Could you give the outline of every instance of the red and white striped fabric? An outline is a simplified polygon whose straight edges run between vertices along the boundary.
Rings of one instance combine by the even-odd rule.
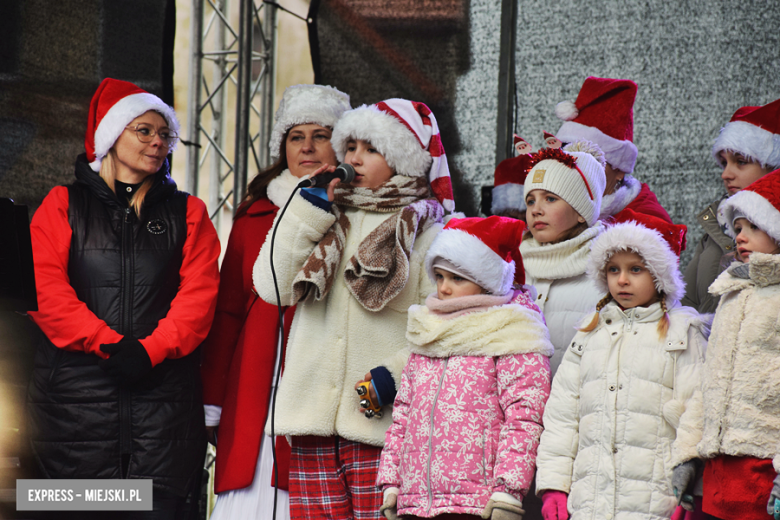
[[[424,103],[394,98],[371,105],[364,105],[343,114],[334,128],[331,142],[339,160],[344,161],[348,139],[358,139],[370,142],[383,156],[389,165],[398,174],[413,177],[426,176],[429,180],[433,194],[448,212],[454,212],[454,203],[450,173],[437,122],[433,113]]]

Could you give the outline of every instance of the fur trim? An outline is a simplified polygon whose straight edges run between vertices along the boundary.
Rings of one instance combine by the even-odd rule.
[[[571,121],[575,119],[579,114],[578,110],[575,103],[571,101],[564,101],[557,104],[555,108],[555,113],[558,118],[564,121]]]
[[[765,287],[771,285],[780,284],[780,255],[775,254],[753,253],[750,255],[749,272],[749,279],[738,278],[732,275],[727,270],[722,272],[710,286],[708,290],[711,295],[720,296],[726,293],[741,290],[751,286]]]
[[[732,121],[724,126],[716,139],[712,149],[713,158],[720,164],[718,153],[725,150],[740,154],[747,158],[759,163],[763,167],[780,167],[780,135],[744,121]]]
[[[605,269],[606,264],[615,253],[621,251],[631,251],[640,255],[654,279],[656,289],[665,294],[670,307],[673,302],[677,302],[685,295],[685,283],[679,270],[678,257],[658,232],[631,221],[614,225],[610,227],[593,242],[589,258],[587,271],[588,275],[595,283],[599,290],[605,294],[609,293]]]
[[[269,141],[270,156],[276,160],[280,155],[282,139],[287,131],[295,126],[305,124],[315,124],[333,129],[342,113],[351,109],[349,96],[342,92],[330,86],[305,84],[288,87],[285,91],[275,116],[275,121]]]
[[[457,229],[444,229],[436,238],[426,253],[425,268],[430,279],[435,286],[435,276],[433,270],[433,263],[436,258],[441,257],[461,268],[472,277],[480,287],[495,295],[505,295],[511,290],[515,272],[515,261],[507,262],[498,255],[488,246],[478,238],[464,231]]]
[[[756,192],[748,189],[739,191],[721,203],[718,208],[718,221],[721,226],[725,226],[726,234],[733,238],[737,237],[733,225],[733,218],[735,210],[739,210],[749,221],[768,234],[776,243],[780,244],[780,213],[771,202]]]
[[[271,180],[267,187],[267,196],[272,203],[279,208],[282,208],[287,202],[289,198],[299,183],[303,180],[292,175],[289,169],[286,169],[275,178]]]
[[[457,355],[468,356],[497,356],[528,353],[539,353],[550,358],[554,352],[554,348],[549,338],[549,332],[540,313],[518,304],[507,304],[489,309],[485,311],[471,313],[451,319],[446,319],[431,313],[427,307],[419,305],[412,305],[408,312],[409,317],[406,337],[410,344],[410,351],[427,357],[443,358]]]
[[[596,143],[586,140],[579,140],[574,142],[570,143],[563,147],[563,151],[568,153],[573,152],[582,152],[587,153],[593,156],[604,169],[606,165],[605,155],[603,151]]]
[[[122,133],[127,125],[136,118],[149,111],[155,111],[162,115],[170,129],[178,135],[180,131],[180,126],[174,110],[155,95],[144,92],[130,95],[123,98],[114,104],[103,117],[100,122],[94,136],[95,160],[89,164],[94,172],[99,172],[102,160]],[[167,152],[172,153],[176,148],[175,144]]]
[[[679,425],[680,419],[685,411],[685,403],[673,398],[672,400],[666,402],[663,406],[662,413],[665,420],[676,430]]]
[[[527,209],[524,197],[524,184],[508,183],[493,187],[492,194],[491,214],[497,215],[505,211],[510,210],[524,211]]]
[[[357,139],[369,142],[380,152],[388,164],[396,174],[414,177],[422,177],[427,178],[433,160],[430,153],[423,148],[416,135],[397,118],[379,109],[375,106],[362,105],[362,106],[344,113],[335,126],[331,141],[338,159],[343,162],[346,152],[348,139]]]
[[[599,219],[602,220],[617,214],[628,206],[632,202],[636,199],[642,188],[642,184],[631,175],[626,174],[622,185],[610,195],[604,195],[600,212]]]
[[[604,152],[606,161],[614,168],[618,169],[626,173],[632,173],[635,166],[638,151],[633,142],[626,140],[619,140],[605,134],[597,128],[587,126],[571,121],[567,121],[561,127],[555,136],[565,143],[569,143],[584,139],[596,143]]]

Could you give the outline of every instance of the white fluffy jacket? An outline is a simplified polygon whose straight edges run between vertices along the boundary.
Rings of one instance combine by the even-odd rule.
[[[383,446],[386,431],[392,422],[392,413],[385,413],[382,419],[366,419],[360,410],[354,386],[371,369],[380,365],[388,368],[398,385],[408,354],[405,337],[408,306],[423,302],[433,288],[424,270],[425,253],[443,225],[435,224],[417,238],[409,262],[409,278],[403,291],[378,312],[369,312],[351,295],[345,283],[343,274],[346,263],[355,253],[362,240],[392,214],[345,208],[351,226],[347,236],[342,261],[330,291],[321,302],[310,299],[299,302],[293,320],[286,353],[284,372],[277,394],[274,434],[331,436],[336,434],[347,439],[376,446]],[[296,194],[279,224],[274,249],[274,262],[282,305],[291,305],[292,281],[316,245],[335,221],[334,215],[317,207]],[[277,304],[269,262],[270,231],[254,267],[253,279],[257,292],[264,301]],[[269,433],[270,419],[265,429]]]
[[[534,286],[538,294],[535,302],[543,312],[550,333],[550,337],[556,351],[550,360],[551,371],[554,376],[562,359],[567,346],[576,332],[575,328],[586,314],[595,309],[597,303],[605,294],[599,291],[596,285],[586,274],[587,264],[591,243],[605,228],[601,221],[574,238],[557,244],[541,244],[528,235],[521,244],[520,251],[523,257],[526,276],[526,283]]]
[[[543,419],[545,430],[542,435],[537,462],[536,493],[553,490],[569,493],[568,506],[572,520],[639,519],[655,520],[668,519],[677,505],[671,487],[672,468],[678,464],[696,457],[702,419],[700,381],[706,346],[707,324],[694,309],[678,306],[669,310],[670,327],[665,339],[658,338],[657,325],[663,313],[659,304],[624,311],[613,301],[601,311],[597,327],[589,333],[578,332],[569,345],[556,377]]]
[[[701,457],[710,458],[720,454],[773,459],[775,470],[780,472],[779,456],[780,432],[780,255],[753,253],[750,259],[748,279],[735,277],[728,271],[723,272],[708,289],[712,295],[721,297],[715,316],[704,372],[703,388],[704,398],[704,430],[699,449]]]

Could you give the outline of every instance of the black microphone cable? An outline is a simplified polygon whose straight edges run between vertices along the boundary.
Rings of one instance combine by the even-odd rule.
[[[293,198],[300,188],[296,186],[279,214],[274,227],[271,238],[270,251],[270,265],[274,286],[279,317],[278,318],[278,337],[277,346],[281,344],[282,348],[279,349],[279,357],[274,378],[274,385],[272,390],[271,411],[271,446],[273,463],[274,479],[274,495],[272,519],[276,520],[279,478],[278,477],[278,468],[275,444],[275,412],[276,396],[280,378],[283,363],[286,352],[286,347],[284,333],[284,312],[281,303],[281,299],[273,259],[274,246],[276,233],[284,214]]]

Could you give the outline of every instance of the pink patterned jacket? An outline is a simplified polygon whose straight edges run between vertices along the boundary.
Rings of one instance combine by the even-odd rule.
[[[399,487],[398,514],[428,517],[449,513],[480,515],[494,492],[509,493],[522,502],[533,477],[545,403],[549,396],[551,379],[548,359],[554,351],[543,317],[526,292],[517,290],[509,303],[491,307],[478,305],[474,312],[437,313],[428,308],[439,299],[430,296],[426,306],[410,307],[407,335],[411,352],[394,405],[393,423],[387,432],[377,480],[379,488]],[[457,300],[495,298],[486,296],[469,296]]]

